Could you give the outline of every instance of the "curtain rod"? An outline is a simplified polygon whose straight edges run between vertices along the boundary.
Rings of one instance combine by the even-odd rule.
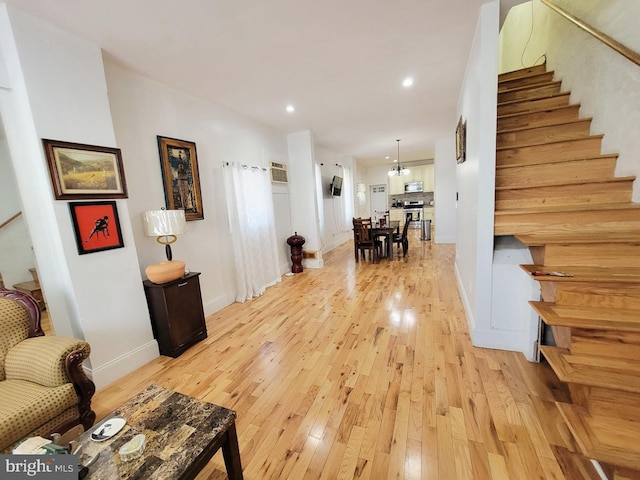
[[[268,169],[264,167],[256,166],[251,166],[244,164],[239,164],[237,165],[245,169],[251,168],[253,170],[257,170],[268,171]],[[226,167],[231,166],[231,163],[227,161],[223,161],[223,167]]]

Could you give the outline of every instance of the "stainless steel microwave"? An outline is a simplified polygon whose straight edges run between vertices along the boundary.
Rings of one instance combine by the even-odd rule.
[[[404,192],[406,193],[423,192],[423,182],[421,181],[417,181],[413,182],[408,182],[404,184]]]

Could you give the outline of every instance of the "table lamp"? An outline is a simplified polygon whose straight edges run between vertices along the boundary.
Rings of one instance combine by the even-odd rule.
[[[144,232],[146,236],[156,237],[157,242],[165,246],[167,260],[154,264],[150,265],[144,270],[149,280],[154,283],[165,283],[179,278],[183,276],[185,271],[185,263],[180,260],[172,260],[171,244],[177,240],[177,235],[185,233],[186,223],[185,215],[183,210],[167,210],[163,209],[161,210],[144,212],[143,217]]]

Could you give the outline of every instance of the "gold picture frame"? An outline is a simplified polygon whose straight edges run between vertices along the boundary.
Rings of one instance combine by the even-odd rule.
[[[50,174],[55,197],[58,200],[87,199],[108,199],[127,198],[127,189],[121,153],[120,149],[45,139],[42,140]]]
[[[187,221],[204,219],[197,159],[196,143],[167,137],[157,136],[165,195],[166,208],[170,210],[184,210]]]

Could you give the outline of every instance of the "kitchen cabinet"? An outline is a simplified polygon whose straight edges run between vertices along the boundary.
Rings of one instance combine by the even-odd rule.
[[[423,184],[423,190],[426,192],[433,192],[435,188],[435,182],[434,165],[425,165],[422,170],[423,180],[422,178]]]
[[[146,279],[143,283],[151,318],[153,333],[158,342],[160,353],[174,358],[180,355],[193,344],[207,337],[207,333],[199,280],[200,272],[190,272],[179,279],[162,284],[156,284]]]
[[[391,221],[399,221],[401,226],[404,224],[404,210],[401,208],[393,208],[389,210],[390,220]]]
[[[397,176],[393,176],[389,177],[389,195],[397,195],[404,194],[404,184],[406,180],[406,176],[401,175]]]

